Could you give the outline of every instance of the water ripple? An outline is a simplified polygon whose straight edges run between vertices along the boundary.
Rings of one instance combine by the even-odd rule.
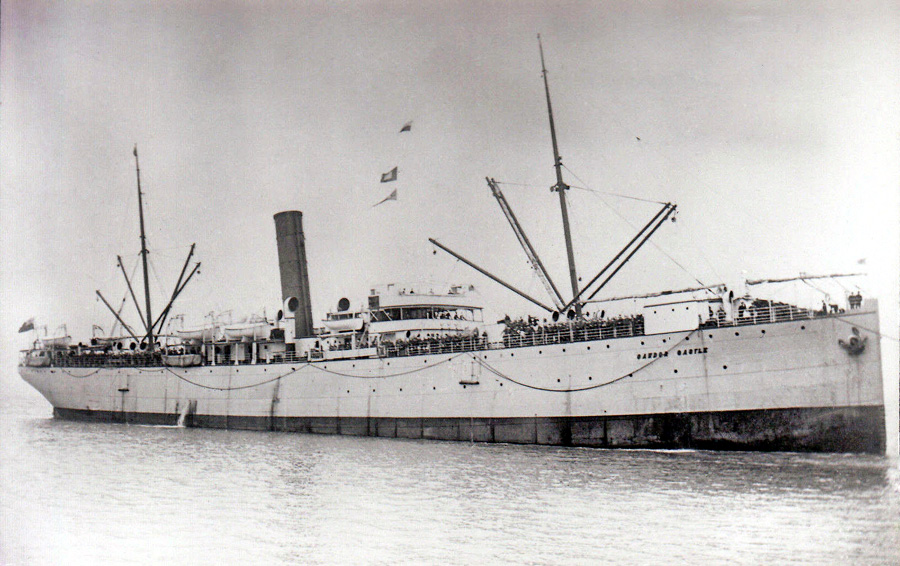
[[[667,563],[899,563],[900,559],[900,471],[885,459],[871,456],[575,449],[78,423],[52,420],[40,399],[3,399],[0,414],[0,562],[11,564],[144,563],[439,564],[508,563],[520,564]]]

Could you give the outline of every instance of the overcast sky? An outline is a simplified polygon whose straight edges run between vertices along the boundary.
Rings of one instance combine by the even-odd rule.
[[[509,183],[502,188],[561,289],[569,289],[557,197],[547,190],[555,182],[536,34],[542,33],[566,181],[577,186],[569,195],[578,271],[587,281],[659,207],[604,192],[679,204],[678,222],[665,225],[608,287],[608,296],[754,278],[867,270],[863,290],[882,299],[884,328],[897,336],[900,157],[900,11],[896,2],[303,2],[3,2],[0,38],[0,277],[4,344],[11,344],[19,324],[32,315],[52,328],[66,322],[75,339],[88,337],[93,322],[109,328],[112,317],[93,295],[96,288],[117,304],[126,292],[114,258],[121,253],[130,272],[139,251],[133,144],[138,143],[152,263],[151,286],[160,309],[192,241],[204,266],[174,309],[198,324],[206,312],[233,309],[236,315],[276,311],[280,298],[272,214],[287,209],[303,210],[314,313],[320,317],[344,295],[361,304],[371,284],[426,279],[474,282],[496,313],[534,312],[529,305],[440,253],[425,240],[432,236],[537,296],[543,292],[485,184],[485,175]],[[380,174],[399,166],[397,182],[379,184]],[[395,188],[400,198],[372,208]],[[411,119],[412,132],[398,132]]]

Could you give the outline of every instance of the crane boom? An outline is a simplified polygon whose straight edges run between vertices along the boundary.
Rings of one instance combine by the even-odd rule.
[[[564,302],[560,293],[547,272],[542,262],[534,249],[499,187],[497,181],[491,178],[486,178],[487,182],[503,213],[506,217],[519,242],[526,254],[531,265],[557,309],[562,311]]]

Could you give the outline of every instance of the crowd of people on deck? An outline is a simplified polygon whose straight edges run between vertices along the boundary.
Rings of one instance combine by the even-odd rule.
[[[531,316],[515,320],[504,319],[505,327],[503,334],[504,347],[511,347],[538,344],[562,343],[640,335],[644,335],[644,317],[640,314],[629,316],[622,315],[606,318],[602,312],[600,316],[588,317],[562,322],[550,322]]]
[[[53,364],[58,366],[85,367],[118,366],[154,366],[161,365],[162,360],[158,352],[150,352],[138,350],[118,350],[107,347],[102,349],[85,347],[82,344],[65,349],[51,350],[51,359]]]
[[[381,344],[387,356],[396,356],[411,355],[423,353],[449,353],[462,351],[488,349],[488,336],[486,332],[480,335],[476,333],[470,334],[428,334],[424,337],[414,336],[408,339],[388,340],[382,340]]]

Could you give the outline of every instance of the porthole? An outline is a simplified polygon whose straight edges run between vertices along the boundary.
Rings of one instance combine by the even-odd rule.
[[[399,388],[399,391],[401,392],[404,390],[401,388]]]
[[[610,347],[609,343],[608,345],[607,343],[606,348],[609,349]]]
[[[432,386],[434,387],[431,389],[436,390],[436,387]]]
[[[765,328],[764,330],[763,328],[761,331],[761,334],[765,334],[766,332]]]
[[[503,388],[503,383],[502,382],[499,384],[501,388],[502,386]]]
[[[542,350],[539,350],[539,355],[542,354]]]
[[[346,390],[346,391],[349,395],[350,391],[350,390]]]
[[[589,351],[590,351],[591,347],[589,346],[588,345],[586,349]]]
[[[678,372],[678,371],[679,370],[675,369],[673,370],[676,375]]]
[[[588,379],[590,381],[592,381],[592,376],[589,376]]]
[[[427,364],[427,359],[424,359],[423,362],[425,364]]]
[[[562,352],[566,352],[566,349],[564,348],[562,348]]]
[[[643,346],[645,344],[644,341],[642,341],[639,343]]]
[[[805,330],[805,326],[801,326],[801,330]]]
[[[723,370],[727,370],[728,365],[727,367],[727,365],[723,365]]]
[[[510,357],[514,357],[514,353],[510,353]]]
[[[562,381],[558,378],[557,377],[557,382],[559,383]]]
[[[714,335],[710,334],[707,336],[711,339],[714,337],[712,336]]]
[[[739,332],[735,332],[735,335],[736,337],[741,335],[740,334]]]
[[[685,337],[685,341],[689,341],[690,340],[690,336],[686,336],[688,337]]]

